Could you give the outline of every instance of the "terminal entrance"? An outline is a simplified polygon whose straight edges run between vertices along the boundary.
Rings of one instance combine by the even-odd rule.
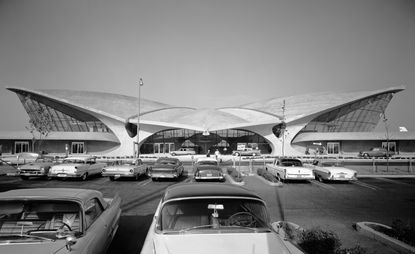
[[[175,129],[173,130],[167,130],[156,133],[151,136],[140,146],[140,154],[168,154],[173,151],[183,148],[193,148],[197,154],[205,154],[209,153],[213,154],[217,150],[222,154],[230,154],[239,147],[243,146],[261,150],[262,155],[271,153],[271,148],[267,141],[261,136],[255,133],[249,131],[233,129],[210,132],[209,133],[184,129]]]

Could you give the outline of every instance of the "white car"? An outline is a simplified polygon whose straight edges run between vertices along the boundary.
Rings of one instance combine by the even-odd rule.
[[[181,254],[185,253],[200,254],[221,254],[236,253],[240,254],[257,253],[265,254],[270,253],[303,253],[283,237],[271,223],[265,202],[257,195],[246,189],[239,186],[216,183],[189,183],[174,185],[167,188],[158,206],[141,251],[142,254],[152,253],[163,254]]]
[[[277,177],[280,181],[291,180],[313,180],[315,177],[312,169],[303,166],[303,164],[301,160],[293,158],[287,158],[281,157],[274,160],[273,164],[266,164],[266,170],[270,172]]]
[[[195,155],[196,153],[194,149],[195,148],[180,148],[179,150],[172,151],[169,153],[173,156],[182,155]]]
[[[87,180],[88,176],[95,175],[100,175],[103,169],[106,165],[106,163],[96,163],[96,157],[92,156],[75,156],[69,157],[64,159],[62,163],[57,165],[52,166],[49,172],[49,178],[79,178],[82,180]]]
[[[143,163],[141,159],[137,159],[135,160],[117,160],[113,162],[107,166],[102,169],[102,176],[107,176],[109,177],[111,181],[113,181],[120,178],[132,178],[136,180],[137,180],[142,176],[146,175],[147,174],[148,166],[144,164]]]
[[[196,181],[207,180],[213,180],[224,181],[225,179],[221,168],[218,161],[214,158],[210,157],[200,157],[202,158],[198,158],[194,166],[194,178]]]
[[[326,161],[319,160],[315,160],[312,165],[309,165],[310,168],[312,168],[315,175],[316,180],[322,181],[326,180],[335,181],[350,181],[357,180],[357,171],[344,167],[343,163],[338,161],[332,160],[324,160]]]

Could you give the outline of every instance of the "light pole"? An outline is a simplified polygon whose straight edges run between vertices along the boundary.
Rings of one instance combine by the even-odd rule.
[[[137,141],[136,139],[137,148],[135,156],[135,158],[139,158],[139,145],[140,139],[139,141],[140,123],[140,116],[141,92],[141,87],[144,84],[142,78],[140,78],[138,84],[138,106],[137,123]]]
[[[283,104],[282,108],[283,114],[283,119],[281,127],[282,127],[282,156],[285,156],[285,150],[284,152],[285,142],[285,127],[286,129],[285,122],[285,108],[286,110],[285,100],[283,100]]]
[[[389,133],[388,129],[387,120],[385,112],[384,112],[380,114],[382,115],[382,121],[384,122],[386,133],[386,154],[387,166],[386,164],[387,168],[387,173],[389,169]]]

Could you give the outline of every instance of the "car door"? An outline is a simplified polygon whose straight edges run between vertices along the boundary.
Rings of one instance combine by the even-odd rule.
[[[84,215],[85,221],[84,219],[86,229],[85,233],[83,237],[83,243],[84,243],[82,247],[84,252],[79,251],[86,254],[105,253],[108,244],[110,231],[109,233],[110,226],[108,228],[108,215],[100,202],[97,198],[91,198],[85,205]],[[74,248],[81,248],[81,246],[74,245]]]

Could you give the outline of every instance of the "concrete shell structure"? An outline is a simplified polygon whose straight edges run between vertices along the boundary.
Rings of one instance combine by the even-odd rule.
[[[395,93],[402,91],[404,87],[394,87],[373,91],[338,93],[326,92],[278,98],[232,107],[209,109],[200,109],[170,105],[144,99],[140,102],[140,146],[153,135],[164,131],[175,130],[192,130],[193,136],[210,133],[219,136],[227,130],[237,130],[253,133],[264,139],[270,148],[266,153],[274,155],[298,155],[306,153],[317,143],[327,149],[328,143],[335,141],[340,143],[347,140],[355,140],[366,141],[380,120],[382,114]],[[52,123],[52,131],[47,140],[62,141],[89,140],[87,152],[112,155],[133,155],[136,134],[138,99],[134,97],[98,92],[59,90],[34,90],[22,88],[7,88],[18,96],[31,119],[36,119],[45,113]],[[53,152],[64,152],[62,143]],[[374,140],[384,140],[382,136],[372,135]],[[201,139],[187,138],[195,143]],[[227,137],[217,139],[226,143]],[[333,152],[340,153],[345,149],[341,149]],[[232,150],[236,146],[233,141]],[[357,152],[350,148],[350,152]]]

